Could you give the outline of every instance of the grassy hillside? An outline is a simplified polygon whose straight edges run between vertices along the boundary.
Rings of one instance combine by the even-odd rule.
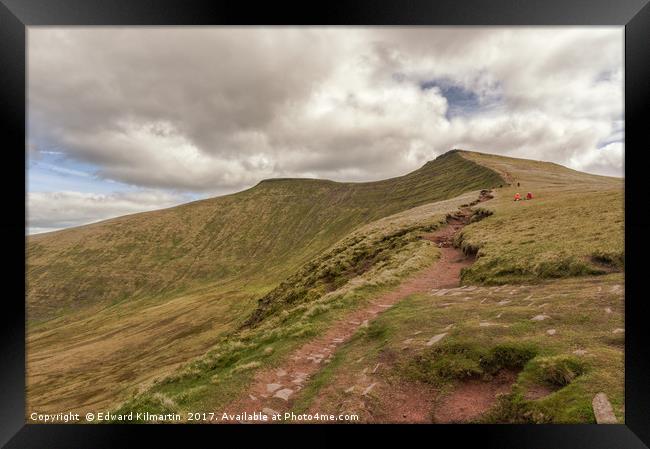
[[[496,381],[499,370],[513,371],[513,389],[500,398],[486,414],[468,421],[494,423],[594,423],[591,400],[599,392],[607,393],[619,422],[623,422],[624,412],[623,351],[624,347],[623,319],[624,302],[621,273],[550,281],[528,285],[449,289],[413,296],[389,309],[368,328],[357,333],[336,355],[301,394],[293,409],[296,414],[318,411],[322,413],[357,413],[363,422],[383,422],[394,408],[391,403],[398,402],[397,412],[408,399],[412,407],[418,407],[418,396],[427,395],[428,421],[446,422],[445,418],[460,407],[456,399],[465,391],[473,401],[480,401],[481,390],[476,385],[487,386]],[[426,342],[433,336],[446,333],[438,345],[427,346]],[[369,395],[359,394],[370,382],[377,385]],[[531,319],[540,315],[547,317],[541,321]]]
[[[499,172],[508,183],[493,192],[496,198],[480,206],[493,214],[464,228],[455,241],[467,252],[478,254],[477,260],[461,274],[465,287],[415,295],[388,310],[367,328],[358,332],[295,400],[293,412],[358,413],[366,423],[402,418],[402,413],[420,407],[427,422],[445,422],[485,398],[494,403],[481,415],[468,421],[495,423],[594,423],[591,400],[598,392],[606,392],[620,423],[624,418],[624,275],[623,180],[577,172],[555,164],[462,151],[460,155]],[[493,399],[504,371],[513,378],[498,401]],[[533,201],[513,202],[515,192],[534,194]],[[429,338],[445,334],[439,345],[427,346]],[[361,394],[368,386],[375,384],[371,394]],[[409,408],[393,405],[409,403]]]
[[[170,297],[189,288],[214,283],[243,280],[247,283],[272,284],[284,278],[321,251],[325,250],[358,226],[409,208],[453,197],[467,191],[491,187],[503,182],[498,174],[452,152],[444,155],[405,176],[382,181],[365,183],[342,183],[311,179],[289,179],[267,180],[248,190],[231,195],[191,203],[169,209],[126,216],[91,225],[28,237],[27,250],[28,312],[31,320],[41,320],[92,304],[106,305],[133,298],[165,295]]]
[[[556,164],[475,153],[463,152],[462,156],[501,173],[511,184],[495,191],[495,198],[484,206],[495,213],[491,217],[465,228],[457,241],[466,251],[478,252],[478,261],[463,274],[463,281],[495,284],[536,280],[621,271],[624,266],[624,185],[621,179],[586,174],[565,168]],[[534,200],[513,202],[516,191],[524,195],[528,192],[534,193]]]
[[[63,407],[86,409],[108,406],[124,398],[135,387],[144,390],[151,380],[173,372],[179,365],[201,355],[243,324],[257,306],[257,300],[272,291],[282,291],[280,280],[300,278],[300,267],[321,266],[326,277],[296,282],[310,298],[332,290],[366,271],[385,266],[396,251],[384,251],[366,238],[357,238],[349,251],[347,234],[393,212],[405,210],[430,224],[441,218],[430,202],[503,182],[494,172],[450,153],[403,177],[372,183],[339,183],[315,180],[270,180],[244,192],[159,211],[128,216],[86,226],[28,238],[28,316],[27,363],[28,403],[42,410],[57,410]],[[364,259],[364,269],[338,273],[340,263],[349,258],[348,264]],[[402,249],[412,249],[414,244],[398,233],[389,240]],[[419,259],[415,257],[401,269],[408,271]],[[472,200],[476,192],[458,201]],[[443,204],[444,208],[456,208],[458,204]]]
[[[421,236],[445,224],[445,215],[476,200],[479,188],[494,187],[494,199],[473,207],[491,210],[483,220],[465,226],[456,243],[479,258],[461,274],[463,285],[485,285],[442,295],[419,293],[398,304],[356,335],[296,398],[295,411],[360,411],[370,420],[381,420],[388,403],[402,404],[388,389],[367,395],[345,393],[351,375],[380,363],[378,379],[386,385],[427,385],[442,404],[469,375],[489,381],[501,367],[517,371],[514,389],[481,419],[491,422],[591,422],[590,401],[596,391],[606,391],[620,419],[623,412],[623,205],[623,180],[580,173],[554,164],[454,150],[403,177],[372,183],[339,183],[315,180],[270,180],[244,192],[164,210],[124,217],[84,227],[28,238],[28,408],[44,411],[114,409],[157,413],[218,410],[243,393],[258,371],[282,366],[293,350],[323,334],[335,320],[340,320],[438,259],[438,247]],[[418,340],[444,331],[449,335],[440,347],[403,350],[406,341],[417,346]],[[534,201],[512,202],[515,191],[534,193]],[[530,320],[537,313],[550,317],[540,322]]]
[[[402,278],[434,261],[438,255],[437,248],[428,241],[417,238],[420,233],[441,226],[446,213],[475,198],[479,192],[470,192],[454,199],[423,205],[364,225],[340,241],[293,276],[292,288],[303,288],[309,301],[301,301],[275,309],[255,328],[246,327],[238,331],[254,310],[262,291],[231,283],[218,288],[208,287],[165,300],[155,298],[123,302],[98,311],[88,309],[36,326],[28,332],[27,351],[27,406],[44,410],[57,410],[63,407],[84,411],[113,406],[134,394],[126,406],[130,409],[156,411],[173,402],[184,410],[224,404],[243,389],[256,368],[279,362],[293,348],[322,331],[332,319],[362,305],[378,292],[396,285]],[[370,252],[383,254],[354,275],[343,272],[331,281],[335,288],[326,288],[322,282],[310,282],[310,273],[329,272],[340,266],[353,266],[358,254]]]
[[[291,351],[324,332],[332,322],[361,307],[384,292],[393,288],[407,276],[429,265],[438,258],[439,251],[435,244],[419,237],[424,233],[444,225],[446,215],[465,203],[476,199],[478,192],[472,192],[453,199],[420,206],[373,222],[350,234],[274,290],[278,302],[271,302],[271,309],[264,308],[263,319],[255,320],[255,326],[246,326],[223,337],[202,356],[189,363],[172,375],[159,377],[146,391],[133,395],[119,409],[119,413],[151,411],[157,413],[184,412],[195,410],[219,410],[243,392],[257,370],[280,365]],[[282,301],[299,289],[306,299],[299,301]],[[327,282],[317,273],[334,272],[339,273]],[[372,254],[373,264],[359,258],[358,254]],[[339,267],[364,267],[352,275],[353,270],[338,270]]]

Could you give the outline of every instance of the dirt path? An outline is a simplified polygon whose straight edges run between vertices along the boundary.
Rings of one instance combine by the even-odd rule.
[[[248,413],[261,412],[267,414],[282,413],[291,409],[292,400],[314,374],[330,361],[337,347],[349,339],[360,328],[365,326],[379,314],[411,294],[428,292],[434,289],[458,287],[461,269],[472,264],[475,257],[466,255],[453,246],[453,239],[457,232],[468,223],[471,213],[470,208],[463,208],[447,219],[448,226],[422,237],[436,243],[441,251],[440,258],[431,266],[420,271],[400,284],[397,288],[378,297],[365,306],[350,313],[344,318],[334,322],[324,334],[305,344],[290,354],[280,368],[264,370],[258,373],[245,396],[227,406],[228,413]],[[417,409],[418,413],[408,413],[412,423],[421,419],[420,414],[425,413],[424,407],[418,407],[414,405],[412,409]],[[474,204],[490,199],[489,192],[484,191]],[[408,397],[418,398],[405,392]],[[373,386],[368,385],[371,391]]]

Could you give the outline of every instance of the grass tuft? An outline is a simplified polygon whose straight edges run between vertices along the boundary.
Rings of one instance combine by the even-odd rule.
[[[489,376],[505,368],[521,368],[538,353],[536,347],[527,343],[506,343],[487,348],[470,341],[452,341],[430,349],[406,361],[401,368],[404,375],[409,379],[438,385],[442,385],[449,382],[484,376]]]
[[[587,370],[586,363],[573,356],[563,355],[548,357],[535,359],[531,366],[531,370],[534,376],[541,382],[557,387],[564,387],[572,382],[579,376],[583,375]]]

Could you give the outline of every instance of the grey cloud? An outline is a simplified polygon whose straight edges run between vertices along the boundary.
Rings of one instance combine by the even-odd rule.
[[[237,190],[273,176],[314,176],[356,181],[399,175],[456,146],[483,151],[548,160],[608,173],[622,171],[621,150],[610,147],[595,153],[599,142],[608,142],[619,132],[622,109],[622,28],[375,28],[128,28],[70,29],[29,28],[29,147],[66,152],[69,157],[98,165],[99,176],[149,188],[167,188],[208,193]],[[438,89],[420,90],[422,81],[447,78],[480,100],[496,105],[469,117],[449,117],[447,100]]]
[[[117,216],[168,207],[188,201],[188,197],[154,191],[142,190],[133,192],[124,192],[109,194],[98,194],[75,192],[29,192],[27,199],[28,222],[29,226],[27,230],[30,234],[57,230],[63,228],[82,225]]]

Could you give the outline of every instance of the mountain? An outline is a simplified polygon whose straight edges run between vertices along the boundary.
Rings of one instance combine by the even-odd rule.
[[[390,419],[390,403],[403,403],[384,387],[399,378],[397,388],[414,401],[438,394],[421,388],[463,388],[462,372],[500,380],[503,368],[521,373],[513,385],[514,393],[544,390],[537,384],[548,377],[553,395],[529,402],[515,395],[491,412],[491,422],[593,422],[590,406],[594,393],[605,390],[620,417],[623,404],[622,371],[622,273],[624,269],[623,180],[583,173],[554,164],[454,149],[404,176],[370,183],[345,183],[308,179],[266,180],[243,192],[27,238],[27,407],[39,411],[114,409],[118,411],[182,412],[242,406],[255,387],[255,378],[274,383],[276,370],[292,373],[291,360],[306,347],[313,353],[342,344],[326,366],[320,365],[300,393],[273,406],[337,412],[358,406],[370,422]],[[361,402],[350,403],[343,389],[352,374],[365,381],[368,369],[377,371],[377,393],[353,397]],[[463,270],[440,277],[463,288],[431,289],[442,269],[457,259]],[[411,353],[405,341],[416,343],[424,336],[421,357]],[[533,193],[533,200],[512,202],[514,193]],[[429,337],[443,335],[440,345],[426,346]],[[572,353],[585,347],[589,356],[585,361]],[[437,247],[451,238],[458,249]],[[365,310],[374,310],[376,314],[360,320]],[[429,410],[420,400],[414,409]],[[336,341],[326,340],[336,330]]]
[[[313,179],[278,179],[264,180],[251,189],[234,194],[195,202],[168,209],[125,216],[85,226],[27,237],[28,312],[31,319],[47,319],[66,309],[77,309],[97,303],[109,304],[148,296],[175,293],[209,283],[243,280],[270,283],[279,281],[315,255],[327,248],[358,226],[412,207],[453,197],[468,191],[497,186],[504,182],[495,172],[464,158],[458,152],[450,152],[404,176],[377,182],[345,183]]]

